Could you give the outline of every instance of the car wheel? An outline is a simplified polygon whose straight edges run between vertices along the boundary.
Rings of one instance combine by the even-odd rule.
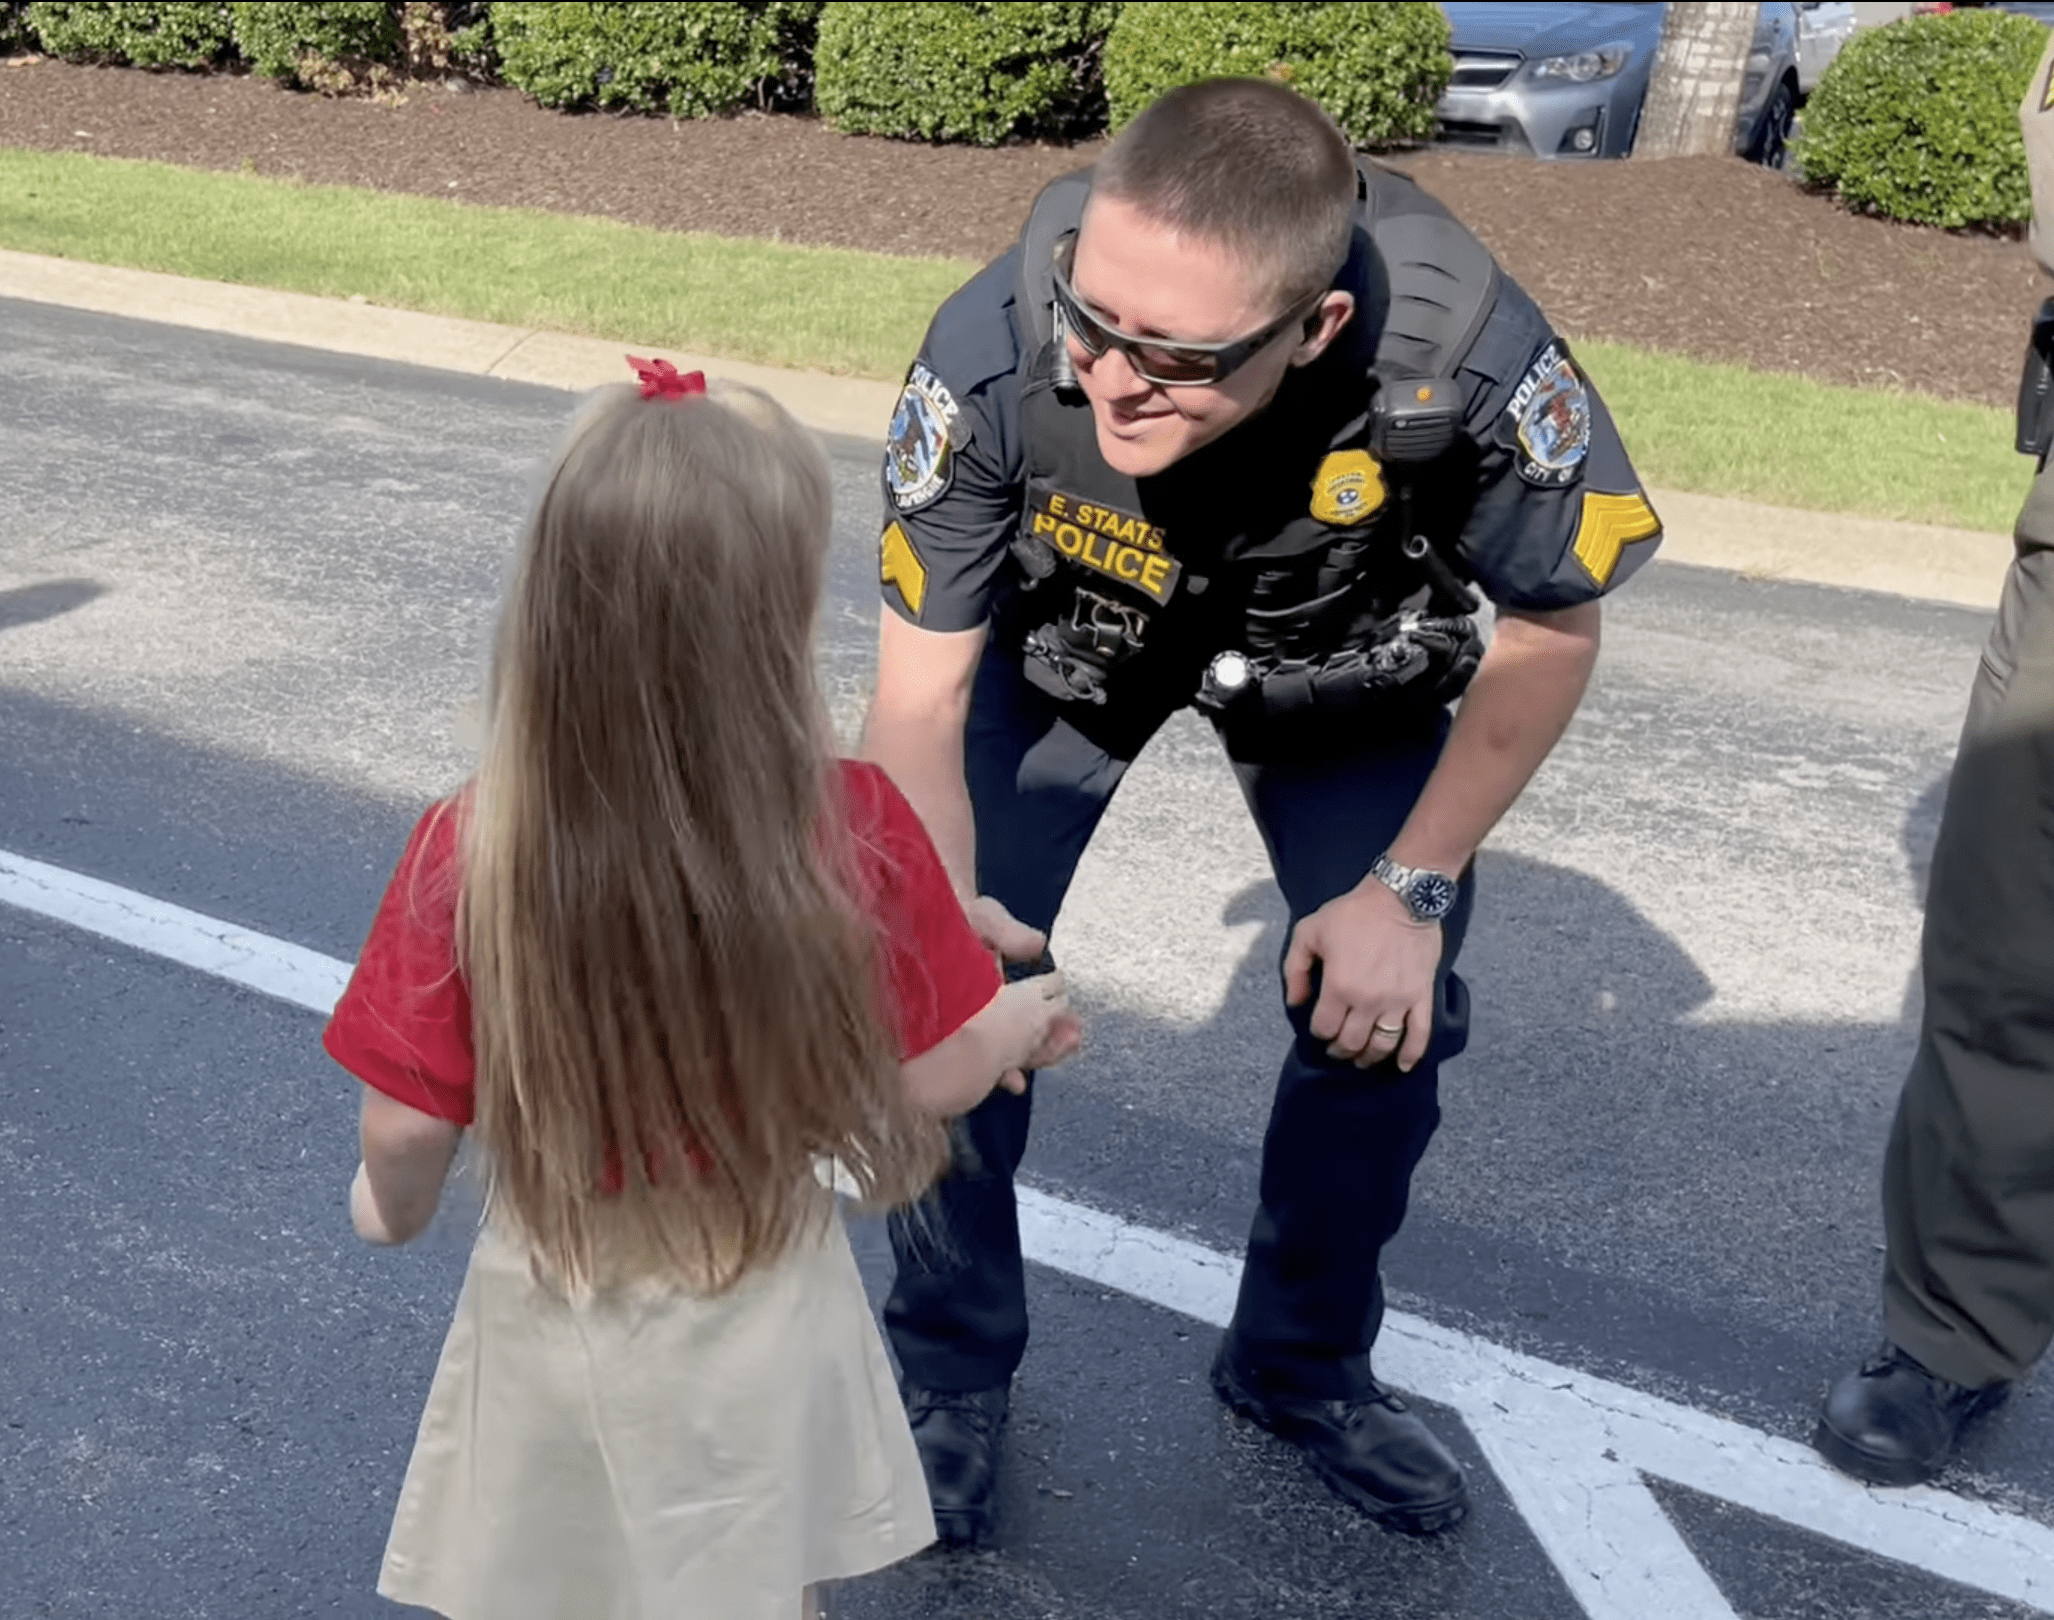
[[[1780,172],[1787,168],[1789,160],[1789,139],[1793,129],[1795,113],[1795,95],[1787,79],[1779,82],[1764,113],[1756,144],[1755,159],[1763,166]]]

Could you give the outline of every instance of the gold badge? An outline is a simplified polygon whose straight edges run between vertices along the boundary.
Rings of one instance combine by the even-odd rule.
[[[895,520],[883,532],[880,543],[880,574],[882,583],[896,586],[904,602],[916,619],[921,613],[927,579],[927,572],[901,525]]]
[[[1626,545],[1653,538],[1661,532],[1662,524],[1642,494],[1620,495],[1587,491],[1583,493],[1580,520],[1573,548],[1574,554],[1600,588],[1608,584]]]
[[[1314,477],[1310,513],[1317,521],[1334,526],[1352,526],[1365,522],[1383,506],[1387,493],[1378,461],[1367,450],[1353,449],[1330,453],[1322,461]]]

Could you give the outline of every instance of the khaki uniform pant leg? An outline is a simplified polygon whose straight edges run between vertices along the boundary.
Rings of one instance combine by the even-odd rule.
[[[2042,468],[2018,521],[2016,555],[1976,681],[1935,849],[1922,945],[1925,1006],[1919,1046],[1899,1104],[1885,1163],[1884,1195],[1888,1251],[1883,1293],[1887,1337],[1942,1377],[1971,1387],[2018,1378],[2037,1360],[2054,1334],[2054,467]]]

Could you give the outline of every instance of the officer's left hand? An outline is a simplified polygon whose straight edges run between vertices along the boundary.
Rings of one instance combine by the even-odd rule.
[[[1335,898],[1304,919],[1294,929],[1284,965],[1287,1004],[1300,1006],[1311,992],[1311,972],[1315,961],[1322,966],[1320,994],[1309,1023],[1313,1036],[1328,1042],[1328,1054],[1366,1068],[1395,1056],[1399,1070],[1410,1071],[1424,1055],[1432,1035],[1433,987],[1442,944],[1440,925],[1415,923],[1403,902],[1382,884],[1372,881]]]
[[[1004,962],[1034,962],[1046,948],[1048,940],[1043,932],[1015,919],[1001,902],[989,895],[979,895],[964,903],[964,911],[980,941]]]

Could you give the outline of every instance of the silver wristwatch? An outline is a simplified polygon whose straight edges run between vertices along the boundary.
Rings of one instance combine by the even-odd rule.
[[[1422,924],[1439,923],[1453,907],[1459,894],[1458,880],[1438,871],[1405,867],[1395,863],[1386,855],[1380,855],[1372,864],[1369,873],[1394,892],[1406,905],[1414,921]]]

